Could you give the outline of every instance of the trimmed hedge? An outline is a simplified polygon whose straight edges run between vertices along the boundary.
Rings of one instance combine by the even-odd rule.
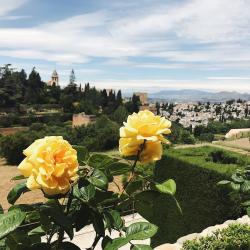
[[[246,224],[240,224],[234,223],[236,224],[230,224],[228,227],[221,230],[216,230],[212,235],[189,241],[184,242],[182,249],[183,250],[219,250],[223,249],[234,250],[249,250],[250,248],[250,225]]]
[[[158,196],[160,197],[153,196],[150,202],[151,212],[146,214],[139,208],[139,212],[153,223],[159,226],[159,230],[156,236],[151,240],[154,246],[169,242],[174,242],[180,237],[195,232],[199,232],[209,226],[224,222],[225,220],[238,217],[242,214],[237,201],[230,200],[227,191],[217,186],[219,181],[229,178],[232,173],[240,166],[236,164],[215,163],[211,159],[211,153],[222,150],[212,147],[200,147],[198,148],[172,149],[167,150],[163,156],[162,160],[156,164],[155,171],[156,181],[161,182],[169,178],[175,179],[177,186],[177,190],[176,197],[183,211],[183,215],[181,215],[176,207],[175,201],[170,197]],[[250,162],[248,157],[234,153],[224,151],[226,155],[229,154],[233,157],[239,158],[242,166]]]

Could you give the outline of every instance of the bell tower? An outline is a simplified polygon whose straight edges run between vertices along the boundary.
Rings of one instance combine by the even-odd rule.
[[[51,77],[51,87],[53,85],[58,86],[59,84],[59,79],[58,74],[56,70],[54,70]]]

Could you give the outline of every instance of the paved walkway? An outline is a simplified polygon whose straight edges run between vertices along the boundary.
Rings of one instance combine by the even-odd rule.
[[[92,225],[88,225],[90,226],[87,226],[82,230],[76,233],[74,238],[72,242],[78,246],[83,250],[87,248],[90,248],[92,244],[95,237],[95,232]],[[138,222],[146,221],[146,220],[142,218],[139,214],[135,213],[136,214],[124,216],[125,224],[127,226],[133,223]],[[142,241],[132,241],[132,243],[143,244],[150,244],[150,240],[146,240]],[[110,236],[111,238],[115,238],[119,237],[119,236],[118,232],[114,231],[115,232],[112,232]],[[101,241],[100,241],[95,248],[95,250],[102,250],[101,243]],[[129,244],[125,246],[119,249],[123,250],[130,250],[130,244]]]

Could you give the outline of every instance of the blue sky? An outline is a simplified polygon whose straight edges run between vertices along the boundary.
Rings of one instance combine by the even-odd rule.
[[[48,81],[54,68],[58,70],[61,85],[65,86],[68,82],[70,70],[74,68],[78,83],[89,82],[99,88],[120,88],[127,91],[135,90],[141,90],[154,92],[163,89],[202,89],[215,91],[228,90],[236,90],[242,92],[250,92],[250,0],[244,0],[116,0],[0,0],[0,64],[10,63],[18,69],[24,68],[28,73],[34,65],[40,73],[44,81]]]

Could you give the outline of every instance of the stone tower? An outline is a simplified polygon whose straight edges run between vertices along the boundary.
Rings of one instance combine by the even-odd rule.
[[[48,83],[49,86],[54,86],[52,85],[59,86],[59,78],[58,74],[56,70],[54,70],[52,74],[51,79]]]
[[[51,82],[53,86],[54,83],[57,87],[59,84],[59,79],[58,74],[56,70],[54,70],[51,77]]]

